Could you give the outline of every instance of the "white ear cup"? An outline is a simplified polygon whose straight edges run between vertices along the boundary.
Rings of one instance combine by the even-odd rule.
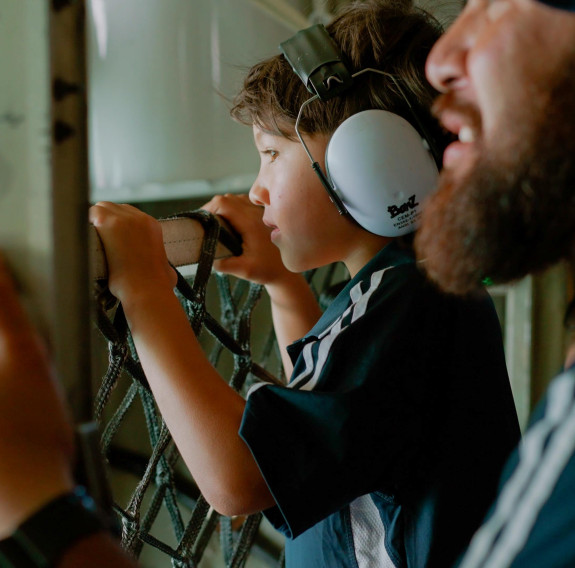
[[[369,231],[382,236],[395,237],[406,234],[416,229],[425,198],[436,189],[438,170],[420,135],[411,124],[401,117],[388,111],[372,109],[351,116],[338,127],[331,138],[326,151],[326,168],[328,177],[352,217],[363,227]]]

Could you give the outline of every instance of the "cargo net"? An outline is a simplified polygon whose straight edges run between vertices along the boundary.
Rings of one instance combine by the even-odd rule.
[[[263,530],[261,514],[238,518],[224,517],[213,510],[202,496],[184,464],[156,405],[135,350],[121,304],[117,305],[104,286],[100,285],[97,306],[97,325],[108,344],[108,365],[95,400],[95,415],[101,429],[101,447],[113,480],[119,471],[132,480],[132,484],[124,482],[119,491],[112,482],[113,507],[119,522],[122,544],[129,553],[144,562],[149,547],[176,568],[224,566],[230,568],[270,566],[284,567],[283,541],[273,538],[273,529]],[[216,219],[203,210],[185,214],[203,223],[204,235],[199,262],[195,274],[185,277],[179,272],[176,292],[195,332],[212,364],[235,390],[243,394],[256,381],[286,384],[272,326],[267,317],[267,334],[258,330],[259,346],[253,347],[250,332],[254,311],[262,295],[262,286],[211,271],[220,229]],[[322,273],[319,287],[317,274],[307,274],[313,289],[329,289],[336,270],[335,265]],[[218,319],[209,313],[219,309]],[[208,293],[215,289],[216,301]],[[329,293],[321,298],[329,303]],[[151,565],[160,566],[158,559]]]

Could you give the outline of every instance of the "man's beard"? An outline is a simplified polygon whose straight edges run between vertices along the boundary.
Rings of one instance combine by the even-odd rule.
[[[416,252],[431,279],[446,291],[465,295],[480,287],[482,280],[489,278],[495,283],[509,282],[545,268],[561,259],[572,256],[575,225],[575,62],[549,97],[542,97],[538,104],[534,102],[531,113],[522,112],[523,120],[515,119],[507,130],[512,133],[497,149],[482,147],[478,141],[478,159],[470,172],[457,182],[448,171],[441,173],[438,191],[431,197],[426,205],[415,243]]]

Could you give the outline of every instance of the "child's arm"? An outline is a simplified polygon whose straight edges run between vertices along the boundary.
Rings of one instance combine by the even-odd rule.
[[[262,510],[275,503],[247,446],[238,434],[245,404],[241,396],[228,386],[209,362],[198,342],[179,302],[173,291],[177,277],[166,258],[160,226],[156,220],[131,206],[103,202],[91,207],[90,218],[103,241],[108,264],[110,291],[122,302],[140,359],[162,414],[191,473],[208,502],[219,512],[226,515],[247,514]]]
[[[312,290],[302,275],[288,271],[282,263],[280,252],[270,239],[270,229],[262,223],[263,208],[250,203],[247,195],[223,195],[215,197],[209,202],[203,208],[226,219],[240,235],[243,241],[243,252],[241,256],[219,260],[214,265],[217,270],[264,285],[270,297],[274,327],[287,377],[291,375],[293,366],[286,350],[286,346],[305,335],[313,326],[322,314]]]

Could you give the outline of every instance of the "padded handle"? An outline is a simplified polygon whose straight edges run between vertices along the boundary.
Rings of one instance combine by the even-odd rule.
[[[201,223],[197,220],[185,217],[160,220],[167,257],[171,264],[176,267],[191,265],[197,263],[199,259],[204,232]],[[104,247],[96,229],[90,225],[89,239],[91,274],[94,280],[107,278],[107,267]],[[216,250],[216,258],[241,255],[242,251],[241,240],[237,233],[221,217],[216,216],[221,226],[218,246]]]

